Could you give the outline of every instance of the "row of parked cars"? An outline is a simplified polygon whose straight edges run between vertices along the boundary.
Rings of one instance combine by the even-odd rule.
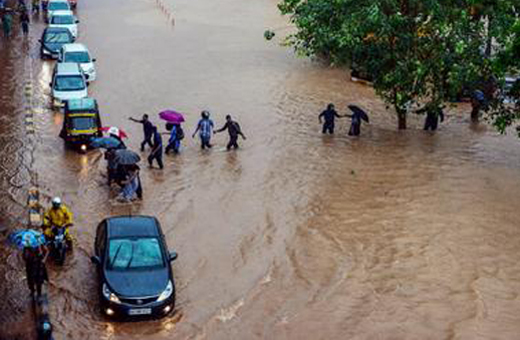
[[[45,20],[47,24],[40,40],[40,55],[42,59],[57,59],[52,75],[52,79],[50,83],[51,93],[51,107],[64,110],[64,122],[60,135],[66,142],[82,151],[86,151],[91,137],[100,137],[101,120],[96,100],[88,97],[88,85],[96,79],[95,59],[85,45],[75,42],[79,35],[78,26],[79,21],[73,11],[73,2],[66,0],[51,0],[46,4]]]
[[[177,253],[169,251],[159,222],[154,216],[118,216],[105,219],[98,225],[95,242],[94,253],[90,260],[96,265],[99,282],[100,309],[105,316],[117,318],[163,316],[171,312],[175,304],[175,286],[171,264],[177,257]],[[97,102],[88,96],[87,85],[96,79],[95,62],[86,46],[75,42],[78,36],[78,21],[67,0],[49,0],[45,19],[48,24],[41,37],[41,59],[57,59],[52,76],[51,87],[53,107],[63,109],[64,121],[60,137],[70,144],[79,145],[86,150],[89,142],[93,137],[101,136],[101,121]]]

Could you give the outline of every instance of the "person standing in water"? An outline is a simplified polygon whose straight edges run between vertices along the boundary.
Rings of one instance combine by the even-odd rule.
[[[48,277],[45,265],[45,262],[49,252],[48,251],[46,246],[40,245],[41,246],[34,247],[28,246],[24,247],[22,255],[26,268],[26,273],[27,283],[32,296],[36,292],[38,297],[41,296],[43,282],[48,281]]]
[[[332,134],[334,133],[335,123],[335,119],[345,117],[340,115],[335,111],[335,106],[331,103],[327,105],[327,109],[322,112],[319,116],[319,122],[322,123],[323,118],[324,120],[322,131],[322,133],[325,134],[327,133]]]
[[[148,158],[148,161],[151,168],[153,165],[153,160],[156,160],[160,169],[163,169],[163,160],[162,162],[163,147],[161,134],[158,132],[157,127],[153,126],[153,147]]]
[[[24,11],[23,11],[20,17],[20,22],[22,27],[22,31],[25,37],[29,32],[29,26],[30,20],[27,9]]]
[[[2,19],[2,24],[4,35],[7,38],[9,38],[11,34],[12,20],[13,20],[12,16],[9,11],[6,11],[3,16]]]
[[[214,126],[213,121],[209,117],[210,115],[208,111],[204,110],[201,114],[201,118],[199,121],[196,129],[192,136],[194,138],[198,131],[201,143],[201,149],[203,150],[206,148],[211,148],[212,146],[210,143],[212,133]]]
[[[143,124],[143,127],[144,139],[141,144],[141,151],[144,151],[147,144],[152,148],[153,148],[152,138],[153,136],[153,125],[149,119],[149,118],[148,114],[144,114],[141,120],[135,119],[131,117],[128,119],[134,122]]]
[[[238,143],[237,143],[239,134],[245,141],[246,139],[245,135],[242,132],[240,126],[237,122],[233,121],[230,115],[226,115],[226,123],[222,128],[215,131],[214,130],[214,134],[220,133],[221,132],[227,129],[229,134],[229,141],[227,145],[227,151],[231,150],[231,148],[238,149]]]

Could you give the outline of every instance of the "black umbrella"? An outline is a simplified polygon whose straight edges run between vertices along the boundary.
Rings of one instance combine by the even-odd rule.
[[[355,114],[353,115],[358,115],[360,118],[361,119],[368,123],[369,123],[369,118],[365,111],[355,105],[348,105],[348,108]]]
[[[126,149],[120,149],[115,151],[114,162],[121,165],[132,165],[138,163],[140,160],[140,156],[134,152],[130,150]]]

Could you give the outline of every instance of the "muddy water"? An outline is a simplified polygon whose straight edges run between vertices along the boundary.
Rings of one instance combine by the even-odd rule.
[[[422,133],[419,118],[412,118],[410,131],[396,133],[395,122],[367,86],[350,83],[343,72],[294,57],[291,52],[277,45],[287,29],[273,2],[154,0],[93,0],[80,4],[80,40],[88,45],[97,59],[98,78],[89,91],[100,102],[104,123],[123,127],[132,137],[127,144],[137,150],[142,128],[126,119],[172,107],[187,114],[185,129],[189,136],[202,109],[209,109],[219,126],[228,112],[238,118],[248,138],[239,152],[224,153],[225,135],[217,135],[212,152],[199,151],[196,141],[187,136],[181,156],[166,156],[165,171],[143,168],[144,202],[125,206],[113,201],[116,193],[107,189],[103,157],[95,151],[82,156],[64,148],[58,134],[63,116],[48,109],[48,85],[53,64],[39,61],[36,40],[44,26],[36,20],[28,41],[1,42],[1,194],[2,228],[13,229],[23,215],[26,190],[34,183],[40,187],[45,202],[58,193],[73,208],[76,218],[75,232],[78,244],[64,268],[50,267],[52,314],[57,339],[331,339],[338,338],[361,339],[515,339],[520,330],[518,201],[520,159],[519,142],[511,136],[498,136],[484,125],[469,125],[466,107],[453,108],[437,134]],[[89,262],[96,225],[104,217],[118,214],[152,214],[160,219],[170,247],[180,253],[173,266],[178,291],[176,313],[156,322],[110,323],[98,312],[94,269]],[[31,316],[19,260],[5,247],[1,253],[2,290],[10,303],[0,306],[0,338],[31,338]],[[335,137],[321,137],[316,115],[330,101],[342,110],[353,101],[369,110],[372,124],[364,126],[362,139],[346,138],[346,123],[342,123]],[[23,134],[23,87],[18,80],[32,73],[37,132],[34,138]],[[263,41],[263,30],[274,27],[278,34],[274,42]]]

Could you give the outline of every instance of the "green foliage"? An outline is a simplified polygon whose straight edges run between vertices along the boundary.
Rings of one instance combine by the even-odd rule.
[[[520,40],[517,35],[520,31],[520,20],[516,14],[516,8],[520,8],[520,0],[373,0],[369,1],[351,0],[285,0],[278,5],[282,14],[289,15],[297,29],[296,33],[288,37],[286,42],[303,55],[326,57],[333,63],[355,68],[368,74],[378,95],[402,114],[410,104],[424,104],[433,110],[438,110],[444,103],[460,96],[463,89],[469,92],[480,87],[484,81],[496,78],[499,84],[508,73],[514,72],[520,67]],[[494,104],[490,116],[495,125],[501,131],[517,119],[518,115],[510,113],[511,108]]]

